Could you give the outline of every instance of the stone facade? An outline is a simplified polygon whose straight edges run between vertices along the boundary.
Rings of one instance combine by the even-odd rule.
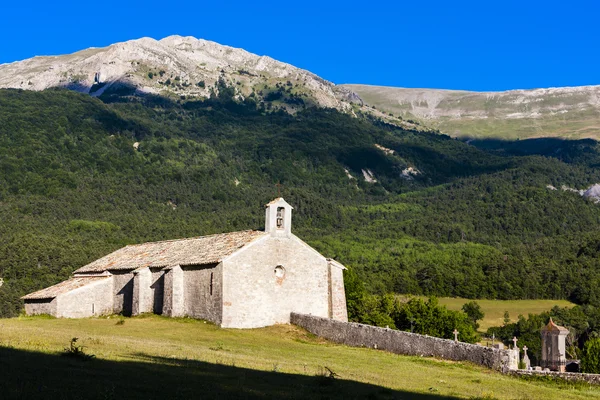
[[[260,240],[244,251],[236,254],[223,262],[223,314],[222,327],[245,328],[266,326],[281,323],[289,323],[290,312],[308,313],[325,317],[329,317],[328,264],[325,258],[293,236],[287,237],[278,237],[268,236]],[[241,275],[245,279],[238,279]]]
[[[127,271],[110,271],[113,275],[113,291],[114,301],[113,314],[122,314],[126,316],[131,316],[132,314],[133,297],[134,275],[132,270]]]
[[[335,320],[344,321],[348,320],[347,308],[344,283],[343,278],[343,273],[344,267],[330,258],[328,261],[329,285],[328,283],[329,291],[329,308],[330,312],[328,317]]]
[[[292,313],[290,322],[301,327],[314,334],[337,343],[345,344],[350,346],[374,348],[388,351],[398,354],[418,356],[435,357],[459,361],[466,361],[504,372],[518,369],[515,361],[517,357],[514,350],[503,350],[417,334],[392,329],[382,328],[362,324],[345,322],[315,316]]]
[[[152,273],[149,268],[145,267],[134,271],[133,286],[132,311],[132,315],[138,315],[144,313],[149,313],[153,311],[154,307],[154,295],[152,292]]]
[[[78,289],[62,294],[55,299],[58,301],[56,317],[81,318],[95,316],[108,315],[112,313],[113,307],[113,299],[112,292],[114,281],[114,277],[108,277],[108,278],[95,282]]]
[[[183,271],[179,265],[169,268],[165,271],[164,280],[164,286],[163,307],[162,314],[166,316],[175,317],[180,317],[184,316],[184,294]]]
[[[59,294],[52,298],[30,299],[25,301],[25,310],[28,315],[49,314],[57,317],[80,318],[112,314],[114,305],[113,286],[113,276],[107,276],[101,279],[91,278],[88,283],[81,286]]]
[[[151,283],[150,287],[152,295],[153,303],[152,312],[156,314],[161,314],[163,309],[164,289],[164,273],[166,272],[159,268],[150,268],[151,274]]]
[[[25,311],[27,315],[39,315],[46,314],[55,316],[57,313],[57,301],[56,297],[51,299],[35,299],[29,300],[25,302]]]
[[[184,312],[186,316],[213,321],[217,324],[221,324],[222,316],[222,262],[216,265],[194,266],[184,268]]]
[[[173,317],[187,316],[209,320],[224,327],[233,328],[252,328],[290,322],[290,313],[294,312],[347,321],[346,303],[343,276],[344,266],[333,260],[327,259],[291,233],[293,207],[280,198],[268,204],[265,211],[265,231],[249,231],[127,246],[77,270],[72,279],[24,297],[28,314],[45,313],[63,317],[76,317],[115,313],[129,316],[152,312]],[[107,280],[103,286],[92,282],[99,279]]]

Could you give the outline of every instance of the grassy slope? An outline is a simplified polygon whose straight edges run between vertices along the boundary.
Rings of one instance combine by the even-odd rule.
[[[489,327],[502,325],[504,318],[504,312],[508,310],[512,322],[516,321],[518,315],[538,314],[548,311],[555,306],[564,307],[571,307],[575,304],[565,300],[476,300],[479,304],[485,314],[485,318],[480,323],[480,331],[485,332]],[[446,297],[438,299],[441,305],[445,305],[449,310],[461,310],[462,305],[472,300],[457,298],[450,298]]]
[[[284,398],[484,398],[517,399],[529,398],[566,399],[600,398],[600,389],[581,386],[551,385],[521,380],[467,364],[400,356],[370,349],[348,347],[330,344],[292,326],[280,326],[251,330],[226,330],[195,320],[173,320],[155,316],[127,319],[120,325],[117,318],[69,320],[26,318],[0,320],[0,369],[4,375],[0,382],[0,392],[10,398],[176,398],[205,397]],[[97,356],[88,361],[56,356],[75,335],[88,352]],[[321,376],[326,366],[340,376],[333,380]]]

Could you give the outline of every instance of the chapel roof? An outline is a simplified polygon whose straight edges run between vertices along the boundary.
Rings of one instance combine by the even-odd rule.
[[[268,207],[275,204],[280,203],[284,203],[288,206],[293,209],[293,207],[286,202],[283,197],[279,197],[274,199],[265,205],[265,207]]]
[[[263,231],[249,230],[199,237],[153,242],[127,246],[122,248],[78,269],[74,273],[88,273],[119,270],[130,270],[145,267],[158,267],[196,265],[203,265],[216,263],[253,241],[267,234]]]
[[[549,323],[543,328],[542,329],[543,332],[562,332],[569,333],[569,331],[567,328],[557,325],[553,322],[552,318],[550,318]]]
[[[101,275],[93,277],[88,276],[84,277],[74,277],[44,289],[34,292],[22,297],[23,300],[34,300],[53,299],[59,295],[101,280],[106,279],[111,276],[110,275]]]

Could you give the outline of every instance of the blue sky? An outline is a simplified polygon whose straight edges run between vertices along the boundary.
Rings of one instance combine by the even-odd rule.
[[[275,58],[309,70],[336,83],[360,83],[391,86],[479,90],[477,91],[600,84],[600,1],[511,1],[361,1],[252,1],[238,2],[214,1],[106,1],[87,2],[31,0],[20,5],[4,4],[0,20],[0,64],[36,56],[70,53],[88,47],[101,47],[117,42],[146,36],[160,38],[174,34],[195,36]]]

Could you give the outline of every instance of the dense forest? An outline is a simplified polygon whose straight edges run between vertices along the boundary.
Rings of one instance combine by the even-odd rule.
[[[250,101],[238,103],[224,90],[206,101],[174,101],[156,97],[110,97],[99,99],[64,90],[31,91],[0,90],[0,279],[0,316],[16,316],[22,307],[19,296],[67,278],[74,269],[126,244],[263,227],[264,204],[277,196],[276,182],[282,182],[282,195],[294,208],[294,232],[326,255],[346,264],[371,293],[383,294],[390,292],[474,298],[566,298],[582,304],[600,305],[596,288],[600,285],[600,206],[561,186],[581,189],[600,181],[600,149],[595,141],[554,142],[537,152],[530,142],[522,153],[517,143],[465,143],[440,134],[408,131],[366,118],[355,118],[329,109],[308,109],[293,115],[266,111]],[[363,171],[371,173],[376,182],[365,181]]]

